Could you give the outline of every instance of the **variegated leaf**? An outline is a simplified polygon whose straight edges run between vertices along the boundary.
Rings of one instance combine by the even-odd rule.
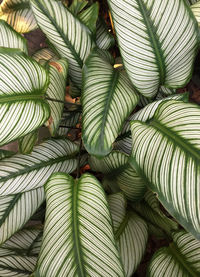
[[[7,23],[3,20],[0,20],[0,47],[5,47],[19,49],[25,53],[27,54],[28,53],[26,40],[18,33]]]
[[[200,153],[200,143],[199,139],[200,129],[200,109],[197,105],[180,101],[169,100],[161,103],[152,118],[145,123],[138,121],[133,121],[131,127],[133,143],[132,156],[132,164],[137,171],[147,183],[152,190],[157,193],[159,199],[163,205],[174,218],[198,239],[200,239],[200,217],[199,210],[200,200],[199,193],[200,189],[199,178],[200,169],[199,165]]]
[[[111,220],[107,202],[104,193],[100,184],[95,177],[88,174],[82,175],[81,179],[75,180],[69,175],[58,173],[51,177],[45,187],[47,202],[47,209],[42,246],[37,266],[37,274],[40,276],[64,277],[77,276],[118,276],[123,277],[124,273],[121,265],[118,251],[115,243]]]
[[[29,4],[29,0],[3,0],[0,6],[0,19],[4,20],[5,21],[14,28],[17,32],[22,33],[26,33],[31,31],[37,28],[37,23],[32,12]]]
[[[127,206],[126,200],[122,193],[116,193],[118,194],[109,195],[108,200],[112,217],[115,236],[121,257],[125,272],[127,277],[131,276],[136,270],[138,266],[141,261],[146,249],[146,246],[148,237],[147,226],[144,220],[143,220],[138,216],[134,213],[126,209],[126,204]]]
[[[97,46],[101,49],[103,49],[107,50],[113,46],[114,46],[115,41],[114,38],[111,33],[110,34],[107,26],[105,22],[100,18],[97,22],[96,38],[96,42]]]
[[[0,50],[0,84],[1,88],[0,95],[0,145],[6,144],[16,139],[26,135],[34,130],[39,128],[49,117],[49,108],[48,104],[44,99],[44,95],[48,86],[49,79],[46,70],[35,61],[24,54],[11,49],[4,48]]]
[[[112,145],[121,129],[125,120],[137,104],[138,100],[138,96],[136,92],[133,88],[127,76],[123,73],[114,68],[103,58],[99,56],[95,49],[88,58],[84,66],[83,73],[83,94],[81,98],[83,109],[83,117],[82,121],[83,131],[83,142],[88,152],[93,155],[101,157],[110,153],[112,149]]]
[[[200,242],[194,238],[191,234],[187,233],[184,230],[179,232],[173,233],[173,242],[167,247],[162,248],[157,251],[152,258],[149,265],[148,272],[147,276],[152,277],[168,276],[191,277],[196,277],[200,275]]]
[[[135,113],[130,116],[124,125],[123,129],[120,135],[115,143],[115,148],[128,154],[130,154],[132,149],[132,140],[131,133],[130,128],[131,130],[130,124],[131,120],[139,120],[143,122],[144,122],[151,119],[155,113],[160,103],[164,102],[163,101],[171,99],[176,100],[187,100],[188,96],[187,94],[176,94],[178,95],[168,96],[170,97],[160,99],[148,104],[142,109]]]
[[[62,58],[68,58],[69,66],[69,76],[75,85],[80,89],[82,84],[82,67],[85,60],[89,54],[93,44],[91,36],[91,31],[75,16],[59,1],[50,0],[31,0],[33,12],[37,20],[38,24],[49,40],[53,45]]]
[[[35,145],[38,139],[38,130],[35,131],[25,136],[20,139],[19,138],[18,144],[19,142],[19,152],[23,154],[30,154],[32,152],[33,148]]]
[[[91,156],[89,160],[90,165],[93,170],[98,172],[102,172],[104,175],[104,180],[110,186],[111,191],[122,190],[128,199],[132,201],[137,201],[143,197],[146,190],[146,186],[143,181],[138,175],[134,169],[130,166],[128,162],[129,158],[126,154],[116,151],[112,151],[108,156],[103,159],[98,159]]]
[[[139,92],[145,96],[152,97],[156,95],[158,88],[162,85],[173,88],[183,87],[191,78],[193,63],[196,55],[199,42],[198,30],[198,26],[194,17],[188,5],[182,0],[173,0],[167,1],[156,0],[152,1],[144,0],[108,0],[122,57],[125,67],[130,79]]]
[[[66,59],[59,59],[61,60],[53,61],[49,62],[49,69],[50,83],[46,93],[47,97],[47,102],[49,103],[51,114],[50,118],[48,120],[45,125],[48,127],[49,131],[52,136],[55,136],[60,122],[63,110],[65,97],[65,92],[66,82],[68,67],[68,63]]]
[[[30,218],[41,205],[45,198],[44,191],[43,187],[37,189],[28,191],[23,193],[5,196],[0,196],[0,245],[4,242],[25,225]]]
[[[20,193],[25,191],[29,191],[44,185],[53,172],[64,172],[71,173],[76,169],[77,165],[77,160],[75,156],[78,151],[78,146],[70,141],[66,139],[48,140],[37,146],[35,146],[31,154],[24,155],[20,154],[17,154],[9,158],[2,159],[0,162],[0,196]]]

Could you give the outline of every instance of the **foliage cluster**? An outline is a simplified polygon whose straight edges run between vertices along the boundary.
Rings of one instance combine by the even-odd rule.
[[[167,245],[156,251],[149,262],[146,276],[200,276],[200,107],[190,102],[188,93],[177,94],[177,89],[182,88],[190,81],[199,47],[200,1],[190,0],[108,0],[111,28],[109,29],[104,18],[99,15],[99,3],[94,1],[76,0],[70,1],[48,0],[3,0],[0,6],[0,212],[0,276],[68,277],[72,276],[111,277],[133,276],[144,256],[149,236],[167,240]],[[23,35],[39,27],[45,35],[48,46],[29,56],[27,42]],[[6,151],[2,147],[16,140],[20,148],[17,153]],[[43,128],[48,129],[48,137],[42,141],[39,134]]]

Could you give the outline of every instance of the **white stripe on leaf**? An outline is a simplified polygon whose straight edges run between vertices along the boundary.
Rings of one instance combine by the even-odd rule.
[[[200,141],[199,137],[200,129],[200,108],[196,105],[179,101],[169,100],[161,103],[153,117],[147,124],[139,121],[133,121],[131,127],[133,143],[132,156],[133,165],[138,167],[138,170],[153,191],[157,192],[159,199],[163,205],[175,219],[197,238],[200,238],[200,221],[199,210],[200,200],[199,196],[200,192],[199,182],[200,174],[199,162],[200,152]]]
[[[52,173],[59,172],[64,172],[71,173],[76,169],[77,165],[77,160],[76,155],[78,151],[78,146],[70,141],[66,139],[57,139],[53,140],[48,140],[39,145],[34,147],[32,153],[27,155],[17,154],[11,157],[0,160],[0,195],[3,196],[4,195],[15,194],[26,191],[32,190],[38,187],[42,187],[51,175]]]
[[[191,76],[192,68],[198,45],[198,26],[190,9],[182,0],[167,0],[163,1],[157,0],[152,1],[144,0],[108,0],[109,3],[119,45],[124,64],[130,79],[139,92],[145,96],[152,97],[157,93],[159,86],[164,85],[173,88],[183,87],[189,80]]]
[[[74,180],[70,175],[58,173],[53,175],[45,186],[47,205],[46,216],[43,240],[37,267],[40,276],[64,277],[65,276],[117,276],[123,277],[124,273],[121,265],[118,251],[115,242],[109,210],[105,195],[100,184],[95,177],[88,174],[83,175],[79,180]]]
[[[138,100],[138,96],[127,76],[112,67],[110,63],[102,57],[94,50],[88,58],[84,66],[83,73],[83,93],[81,98],[83,109],[83,117],[82,121],[83,127],[83,142],[88,152],[93,155],[100,156],[106,156],[112,149],[112,145],[121,129],[125,120],[137,104]]]

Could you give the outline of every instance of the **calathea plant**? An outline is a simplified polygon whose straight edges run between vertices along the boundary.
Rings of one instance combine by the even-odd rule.
[[[165,240],[165,246],[152,251],[146,272],[136,276],[200,276],[200,270],[200,109],[198,105],[190,102],[188,93],[177,94],[177,88],[184,88],[191,79],[195,61],[199,48],[199,35],[200,1],[170,0],[108,0],[106,14],[110,13],[110,26],[102,10],[102,2],[78,0],[70,1],[48,0],[2,0],[0,7],[0,215],[0,276],[33,276],[37,277],[100,276],[134,276],[146,252],[148,239]],[[48,47],[42,48],[30,57],[24,33],[41,28],[46,38]],[[15,153],[5,150],[4,146],[14,141],[18,143],[19,152]],[[42,141],[40,134],[45,127],[48,131],[48,137]]]

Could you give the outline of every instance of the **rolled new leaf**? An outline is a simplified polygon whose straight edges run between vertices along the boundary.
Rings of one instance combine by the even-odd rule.
[[[30,7],[30,1],[28,0],[3,0],[0,6],[0,19],[4,20],[10,25],[19,33],[26,33],[31,31],[37,28],[37,23],[35,19],[32,11]]]
[[[131,81],[140,93],[147,97],[153,97],[157,92],[159,87],[162,85],[173,88],[183,87],[191,78],[193,64],[196,54],[199,42],[198,33],[198,25],[188,5],[182,0],[168,0],[164,1],[156,0],[152,1],[142,0],[108,0],[121,53],[125,67]]]
[[[27,54],[28,52],[27,47],[27,43],[23,36],[22,36],[18,33],[7,23],[3,20],[0,20],[0,47],[4,47],[20,49],[22,51]]]
[[[123,277],[124,273],[121,265],[118,251],[115,243],[110,214],[105,195],[100,184],[95,177],[88,174],[83,175],[80,179],[74,180],[70,175],[58,173],[53,175],[45,186],[47,205],[44,233],[42,245],[37,267],[37,272],[36,276],[68,277],[69,276],[118,276]]]
[[[199,212],[200,200],[199,192],[200,150],[200,142],[199,138],[200,130],[200,108],[196,105],[190,103],[186,103],[179,101],[169,100],[161,103],[153,117],[148,122],[133,121],[131,125],[132,137],[133,141],[132,158],[131,162],[141,176],[146,179],[147,184],[153,191],[157,193],[159,199],[163,205],[174,218],[198,239],[200,239],[200,216]]]
[[[49,40],[53,45],[62,58],[67,58],[69,65],[69,75],[74,84],[80,89],[82,84],[82,67],[85,60],[89,54],[93,43],[91,36],[91,31],[79,20],[78,16],[74,16],[60,1],[38,0],[31,0],[32,6],[33,11],[39,26],[46,35]]]
[[[29,191],[44,185],[52,173],[59,172],[64,172],[71,173],[76,169],[77,165],[77,160],[76,155],[78,151],[78,146],[70,141],[66,139],[59,139],[55,140],[51,139],[53,140],[48,140],[39,145],[34,147],[32,153],[27,155],[17,154],[11,157],[0,160],[0,194],[1,196],[20,193],[25,191]]]
[[[43,202],[45,198],[44,191],[43,187],[25,192],[12,195],[4,196],[0,196],[0,246],[4,242],[25,225],[28,221],[32,215],[33,215]]]
[[[18,141],[19,147],[19,152],[23,154],[28,154],[32,152],[33,148],[35,145],[38,139],[39,132],[37,131],[39,130],[36,130],[32,132],[25,136],[18,140],[20,141]]]
[[[0,84],[1,88],[0,95],[0,146],[8,143],[16,139],[26,135],[34,130],[39,128],[49,117],[49,108],[48,103],[43,99],[48,86],[49,78],[46,70],[35,61],[24,54],[13,49],[0,48]]]
[[[146,249],[146,246],[148,237],[147,226],[144,220],[138,216],[134,213],[126,210],[126,204],[127,206],[126,200],[122,193],[113,194],[108,196],[108,201],[110,208],[112,218],[115,237],[122,260],[125,272],[127,277],[131,276],[136,270],[138,266],[141,261]]]
[[[190,234],[184,231],[181,231],[173,233],[173,241],[169,247],[165,247],[160,249],[155,253],[150,262],[147,274],[147,276],[151,277],[170,276],[175,276],[186,277],[184,276],[192,277],[196,277],[200,275],[200,270],[199,266],[200,260],[200,242],[197,240]]]
[[[83,109],[83,117],[82,121],[83,127],[83,142],[88,152],[93,155],[101,157],[110,153],[112,149],[112,145],[119,133],[125,120],[137,104],[138,100],[138,95],[132,86],[130,81],[126,75],[116,69],[113,68],[110,63],[102,57],[94,50],[87,59],[83,69],[83,94],[81,98]]]

